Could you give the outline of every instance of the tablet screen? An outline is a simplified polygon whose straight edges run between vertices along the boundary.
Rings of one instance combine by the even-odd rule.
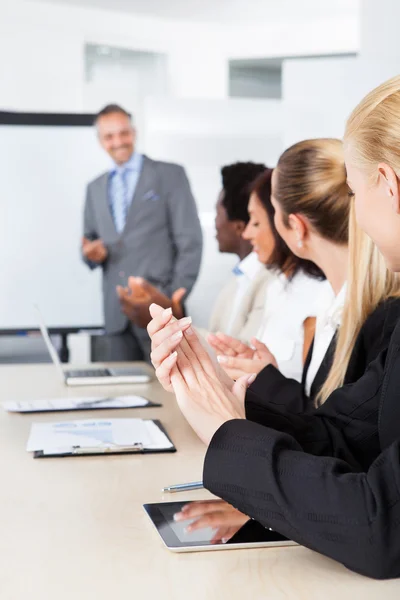
[[[185,529],[193,520],[182,521],[178,522],[174,521],[174,514],[181,511],[182,507],[189,502],[173,502],[167,503],[147,504],[143,506],[166,545],[172,549],[204,546],[216,546],[210,543],[216,530],[210,527],[187,533]],[[264,527],[257,522],[250,519],[247,523],[238,530],[236,534],[227,541],[224,545],[235,544],[270,544],[286,542],[293,543],[281,534]],[[222,546],[221,541],[217,545]]]

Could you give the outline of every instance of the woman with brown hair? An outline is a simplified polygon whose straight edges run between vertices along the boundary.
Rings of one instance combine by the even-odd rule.
[[[320,268],[308,259],[300,256],[290,248],[278,233],[274,221],[275,211],[271,199],[272,170],[270,169],[258,177],[252,187],[248,208],[250,219],[242,236],[251,242],[254,251],[258,256],[260,262],[266,265],[269,271],[274,272],[275,276],[270,279],[265,296],[263,315],[257,336],[257,340],[266,341],[274,355],[281,371],[287,376],[300,381],[304,362],[314,335],[317,306],[316,300],[324,289],[329,287]],[[347,242],[348,206],[347,189],[343,194],[342,208],[338,213],[337,224],[345,230],[344,234]],[[222,339],[231,340],[233,345],[242,343],[218,332],[207,337],[209,344],[217,348]],[[246,344],[241,344],[251,355],[254,351]],[[345,177],[342,157],[343,178]]]
[[[311,309],[316,316],[322,304],[336,303],[338,310],[343,306],[348,256],[348,228],[350,201],[348,195],[342,143],[336,139],[314,139],[295,144],[283,153],[272,176],[273,189],[270,204],[275,227],[281,239],[270,259],[272,266],[277,265],[286,276],[277,278],[270,286],[266,297],[265,312],[262,325],[251,347],[223,334],[208,337],[209,342],[217,352],[220,364],[234,380],[246,373],[258,373],[268,364],[274,364],[284,376],[301,381],[305,362],[314,334],[314,328],[307,328],[307,317],[303,322],[305,342],[302,355],[297,351],[296,370],[291,366],[296,359],[296,350],[292,332],[296,327],[297,313],[302,310],[305,318]],[[292,264],[297,262],[323,274],[329,282],[318,289],[307,289],[293,274]],[[257,183],[250,199],[249,212],[258,208],[260,195]],[[280,252],[282,245],[289,249],[297,258],[284,264]],[[260,233],[251,231],[252,217],[244,234],[253,233],[253,245],[257,246]],[[296,294],[290,294],[290,288],[297,282],[301,284],[301,290]],[[325,353],[319,353],[320,361],[312,367],[318,369]]]

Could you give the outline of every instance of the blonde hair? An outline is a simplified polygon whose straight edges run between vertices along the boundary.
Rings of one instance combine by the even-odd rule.
[[[382,256],[373,242],[356,224],[353,205],[350,220],[350,241],[347,295],[344,308],[342,323],[339,329],[333,363],[328,377],[317,398],[317,404],[323,403],[332,392],[344,383],[345,375],[356,339],[367,318],[377,307],[379,303],[389,298],[400,296],[400,282],[399,275],[391,273],[387,268]],[[345,150],[349,150],[352,163],[371,178],[377,171],[377,165],[381,162],[387,162],[399,176],[400,171],[399,142],[400,136],[400,77],[397,76],[379,86],[368,94],[354,110],[347,121],[344,139]]]
[[[331,138],[323,138],[306,140],[295,144],[286,150],[279,159],[275,174],[276,178],[274,196],[283,211],[285,225],[288,226],[288,215],[300,213],[306,216],[318,234],[322,237],[338,244],[346,244],[348,240],[349,199],[347,186],[343,144],[340,140]]]
[[[351,205],[349,225],[349,248],[348,271],[348,282],[341,326],[338,331],[336,347],[332,366],[328,376],[316,399],[317,406],[323,404],[332,392],[343,385],[352,352],[357,338],[363,325],[367,319],[375,310],[381,302],[391,297],[400,297],[400,275],[391,272],[387,268],[383,257],[374,243],[361,229],[356,223],[354,201]]]
[[[379,162],[384,162],[391,166],[398,176],[400,172],[399,142],[400,136],[400,76],[396,76],[371,91],[359,104],[351,114],[347,122],[344,138],[345,148],[349,147],[353,164],[371,175]]]

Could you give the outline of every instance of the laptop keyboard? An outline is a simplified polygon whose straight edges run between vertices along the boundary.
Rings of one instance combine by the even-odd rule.
[[[77,378],[98,377],[102,377],[113,376],[108,369],[81,369],[79,370],[69,370],[65,372],[66,376],[70,378]]]

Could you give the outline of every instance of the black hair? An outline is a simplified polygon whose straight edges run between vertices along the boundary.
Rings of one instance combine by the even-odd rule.
[[[275,210],[271,201],[271,193],[272,169],[268,169],[256,178],[252,186],[250,192],[255,194],[262,204],[267,213],[269,222],[274,239],[274,249],[267,265],[267,268],[288,274],[290,280],[300,271],[302,271],[310,276],[321,280],[325,279],[323,272],[313,262],[301,258],[295,255],[280,236],[275,226],[274,220]]]
[[[99,111],[95,117],[94,122],[95,125],[99,119],[103,116],[117,113],[122,114],[126,116],[130,119],[132,115],[119,105],[114,103],[115,104],[109,104],[107,105]]]
[[[258,164],[251,162],[239,162],[225,166],[221,169],[223,192],[222,204],[226,210],[229,221],[237,220],[242,221],[247,224],[249,220],[248,207],[251,185],[258,176],[267,169],[264,164]]]

